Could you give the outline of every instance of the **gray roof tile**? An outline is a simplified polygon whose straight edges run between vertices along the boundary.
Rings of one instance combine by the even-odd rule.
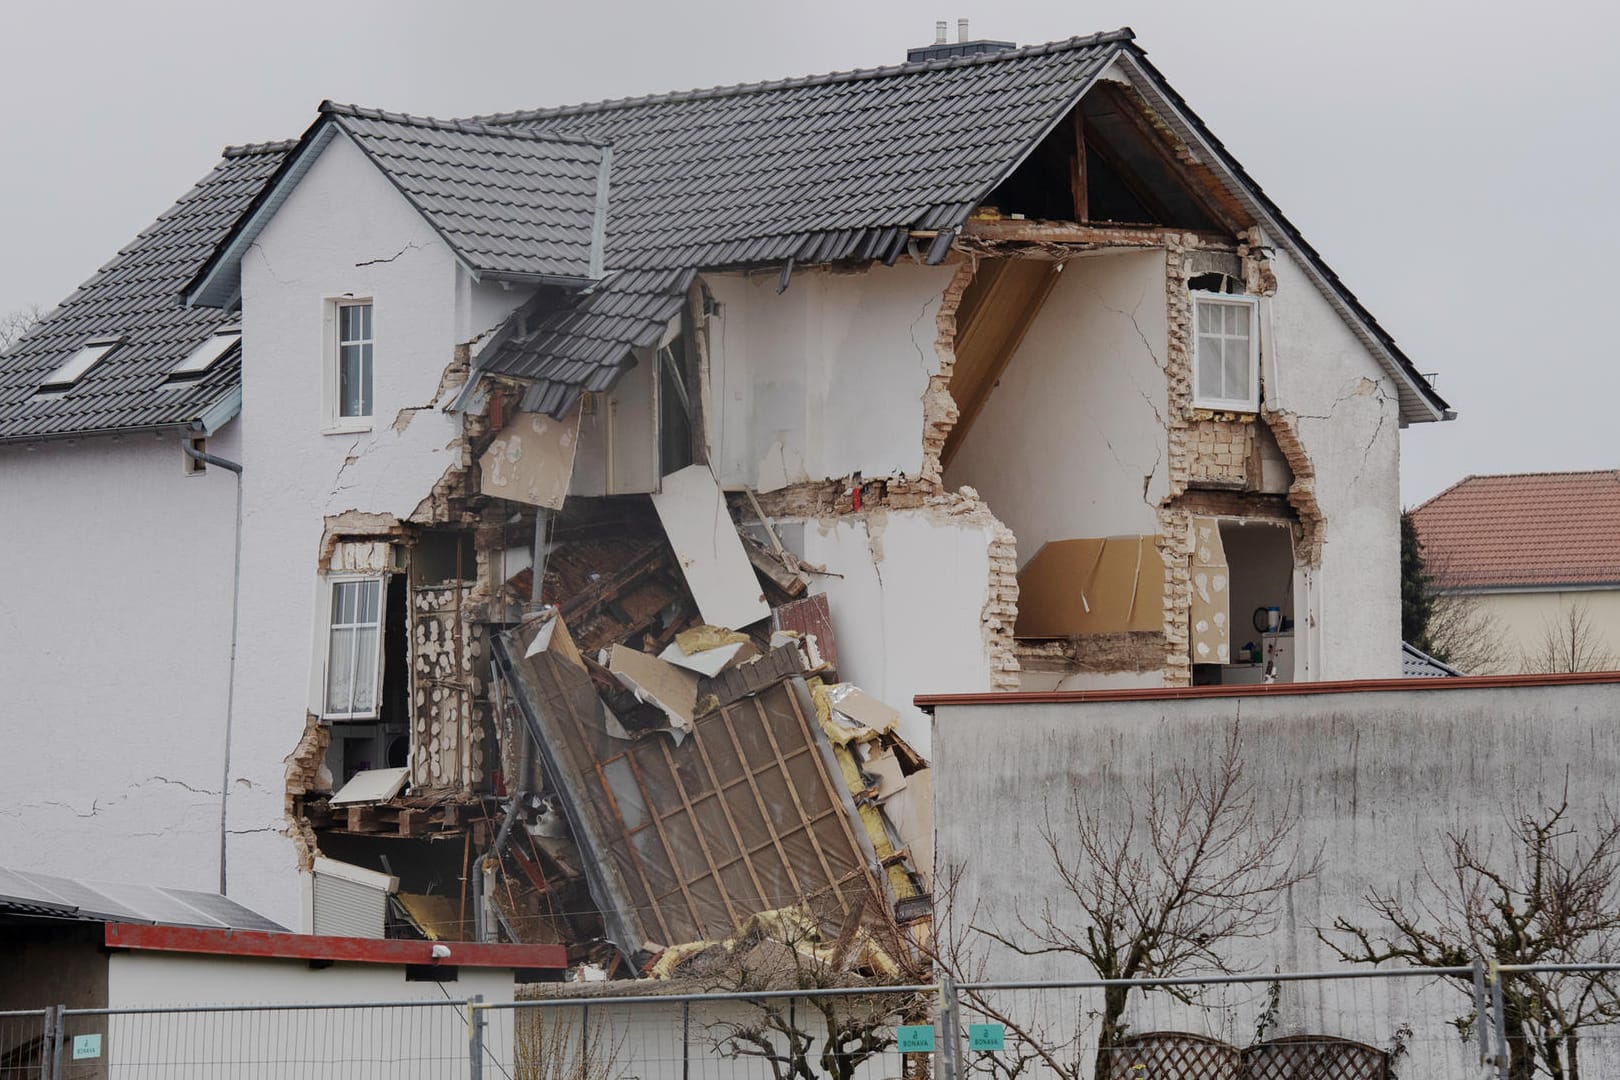
[[[904,247],[910,229],[954,228],[1070,104],[1131,34],[1121,31],[985,56],[481,118],[478,122],[544,135],[584,137],[612,142],[613,156],[605,261],[609,270],[659,270],[659,275],[615,278],[584,297],[543,299],[526,317],[529,332],[497,340],[479,357],[482,369],[545,382],[534,394],[566,409],[580,390],[609,384],[629,359],[628,347],[653,341],[679,309],[690,271],[795,259],[800,263],[891,257]],[[660,301],[626,307],[627,297]]]
[[[598,190],[611,166],[603,144],[589,139],[472,122],[419,118],[326,102],[320,112],[345,131],[473,270],[481,274],[582,280],[593,278],[592,242],[598,209]]]
[[[209,174],[35,326],[0,359],[0,441],[190,425],[239,387],[239,356],[226,357],[201,377],[178,386],[167,379],[168,372],[198,345],[238,316],[216,310],[183,308],[179,289],[207,258],[277,168],[291,143],[273,143],[231,148]],[[48,400],[36,396],[42,380],[90,339],[121,334],[125,341],[84,375],[64,396]]]

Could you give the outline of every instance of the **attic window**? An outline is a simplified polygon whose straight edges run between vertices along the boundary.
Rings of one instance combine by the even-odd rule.
[[[95,339],[84,345],[45,379],[40,386],[40,392],[63,391],[70,389],[97,363],[121,343],[122,337]]]
[[[199,345],[170,371],[170,379],[196,378],[208,372],[212,366],[239,346],[241,333],[239,329],[219,331]]]

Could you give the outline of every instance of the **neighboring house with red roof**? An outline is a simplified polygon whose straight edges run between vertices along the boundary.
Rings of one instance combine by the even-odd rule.
[[[1567,637],[1571,618],[1585,612],[1584,657],[1577,657],[1578,667],[1612,668],[1620,641],[1620,469],[1469,476],[1411,511],[1427,565],[1441,590],[1478,597],[1501,628],[1506,648],[1501,671],[1516,671],[1541,652],[1549,629],[1561,629]]]

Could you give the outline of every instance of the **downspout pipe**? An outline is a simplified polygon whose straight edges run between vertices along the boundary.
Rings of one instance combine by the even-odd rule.
[[[517,730],[522,734],[522,740],[517,786],[509,799],[501,826],[491,847],[475,861],[473,874],[475,929],[475,939],[480,942],[494,942],[498,936],[496,931],[497,917],[490,897],[494,888],[494,863],[499,857],[518,818],[521,806],[528,793],[528,784],[532,766],[532,737],[521,725]]]
[[[228,470],[234,474],[236,481],[235,527],[231,613],[231,629],[228,668],[227,698],[223,741],[219,823],[218,890],[221,895],[227,894],[228,798],[231,780],[230,771],[232,732],[234,713],[234,687],[237,663],[243,515],[242,464],[197,449],[188,439],[181,444],[183,452],[194,460]]]

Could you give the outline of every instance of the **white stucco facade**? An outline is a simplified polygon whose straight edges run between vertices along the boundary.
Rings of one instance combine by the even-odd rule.
[[[1315,476],[1312,492],[1324,519],[1321,566],[1296,574],[1294,601],[1298,623],[1307,630],[1311,680],[1392,677],[1400,674],[1399,528],[1399,405],[1392,380],[1286,252],[1278,252],[1271,263],[1277,279],[1277,295],[1262,307],[1263,333],[1271,345],[1263,351],[1262,387],[1268,404],[1292,418]]]
[[[8,577],[0,596],[0,720],[5,775],[0,778],[0,863],[54,874],[117,880],[152,880],[155,853],[163,852],[163,885],[209,890],[218,888],[219,791],[222,777],[235,534],[236,477],[220,467],[185,476],[179,437],[147,434],[0,447],[0,544]],[[209,452],[238,461],[240,425],[232,422],[207,444]]]
[[[407,519],[448,469],[462,464],[461,418],[443,411],[455,389],[440,385],[457,347],[491,330],[525,295],[471,283],[447,246],[359,151],[341,136],[333,140],[257,239],[242,264],[243,328],[253,350],[244,368],[243,452],[248,461],[238,704],[232,759],[230,895],[288,925],[297,925],[297,855],[285,829],[284,760],[298,744],[320,675],[324,584],[317,571],[326,518],[352,511]],[[373,420],[369,430],[328,433],[323,398],[332,301],[348,297],[372,300],[375,344]]]

